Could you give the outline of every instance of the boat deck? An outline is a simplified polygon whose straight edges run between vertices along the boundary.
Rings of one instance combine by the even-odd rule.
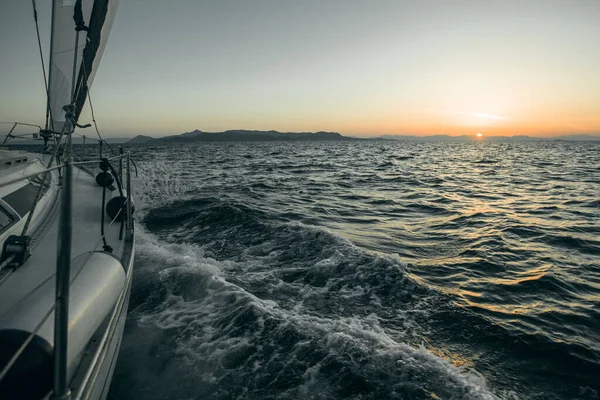
[[[47,207],[51,207],[49,223],[38,227],[38,237],[34,239],[37,243],[33,249],[32,254],[25,264],[8,276],[0,286],[0,324],[3,316],[44,282],[56,274],[57,242],[59,223],[58,213],[60,200],[58,199]],[[101,208],[102,188],[95,183],[95,179],[87,172],[79,168],[74,168],[73,181],[72,238],[71,259],[83,253],[95,250],[102,250],[100,227],[101,214],[106,212]],[[104,225],[107,244],[113,248],[112,253],[120,259],[124,258],[125,240],[119,240],[120,221],[115,221],[111,226],[109,217],[105,215]],[[53,171],[53,182],[59,182],[57,171]],[[107,190],[107,202],[113,194]]]

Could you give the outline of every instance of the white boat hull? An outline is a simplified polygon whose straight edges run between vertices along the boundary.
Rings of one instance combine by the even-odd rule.
[[[96,184],[94,176],[87,170],[76,168],[73,174],[72,231],[71,258],[72,262],[71,295],[69,302],[69,345],[67,353],[67,372],[73,399],[104,399],[107,395],[118,354],[126,318],[132,281],[132,272],[135,249],[135,234],[128,238],[120,221],[113,221],[104,214],[105,247],[100,235],[101,217],[105,211],[101,209],[102,188]],[[58,220],[57,216],[61,200],[58,172],[53,170],[51,184],[33,215],[30,234],[35,245],[30,256],[24,264],[15,270],[7,269],[0,271],[0,336],[11,340],[0,341],[0,368],[4,367],[28,334],[34,333],[34,339],[10,372],[0,384],[0,398],[49,398],[51,387],[54,315],[43,311],[52,308],[57,254]],[[0,235],[19,234],[27,216],[17,203],[9,212],[14,212],[14,219]],[[0,183],[15,174],[24,174],[36,166],[21,167],[0,173]],[[0,192],[0,199],[13,200],[10,196]],[[43,315],[49,316],[42,325],[38,325]],[[12,207],[0,200],[0,205],[7,209]],[[35,388],[26,386],[36,380]],[[107,190],[106,199],[110,199],[111,195]],[[18,190],[19,186],[13,186],[11,190]]]

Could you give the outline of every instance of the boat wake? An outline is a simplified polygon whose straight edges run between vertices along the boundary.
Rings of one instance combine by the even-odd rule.
[[[399,259],[371,253],[326,230],[298,223],[282,222],[264,212],[253,209],[231,199],[202,197],[181,191],[181,187],[171,181],[170,191],[183,197],[168,199],[155,189],[140,194],[142,223],[138,228],[136,267],[128,321],[111,393],[112,398],[180,399],[203,398],[289,398],[372,399],[395,398],[494,399],[484,379],[476,370],[456,366],[427,349],[420,335],[430,312],[440,295],[412,278]]]

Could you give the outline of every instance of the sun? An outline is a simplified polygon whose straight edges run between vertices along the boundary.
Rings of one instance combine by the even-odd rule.
[[[477,132],[476,137],[479,138],[483,137],[483,134],[482,133],[478,133]]]

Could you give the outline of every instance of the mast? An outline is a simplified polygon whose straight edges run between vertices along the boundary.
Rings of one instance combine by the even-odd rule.
[[[67,135],[65,146],[65,162],[61,193],[61,206],[57,248],[55,299],[56,307],[54,317],[54,371],[52,400],[68,400],[72,397],[68,384],[68,342],[69,306],[71,259],[72,229],[73,172],[72,145],[72,134],[77,124],[73,105],[75,97],[76,77],[78,62],[78,50],[80,29],[80,23],[74,18],[76,24],[75,31],[75,39],[71,86],[70,90],[71,96],[70,104],[64,106],[66,113],[66,120],[62,130]],[[81,4],[79,0],[75,5],[76,13],[81,11]]]
[[[70,390],[68,386],[67,353],[68,347],[69,303],[70,281],[71,247],[72,225],[72,159],[69,154],[64,168],[63,185],[61,192],[61,211],[59,224],[58,247],[57,255],[55,300],[56,304],[54,324],[54,364],[53,391],[51,399],[56,400],[70,400]]]
[[[52,116],[50,100],[51,96],[52,80],[53,76],[52,71],[54,47],[54,42],[52,39],[52,35],[55,29],[56,1],[52,1],[51,14],[51,33],[50,48],[49,61],[48,80],[48,84],[46,98],[47,105],[46,114],[46,119],[45,130],[50,130],[54,131],[54,121]]]

